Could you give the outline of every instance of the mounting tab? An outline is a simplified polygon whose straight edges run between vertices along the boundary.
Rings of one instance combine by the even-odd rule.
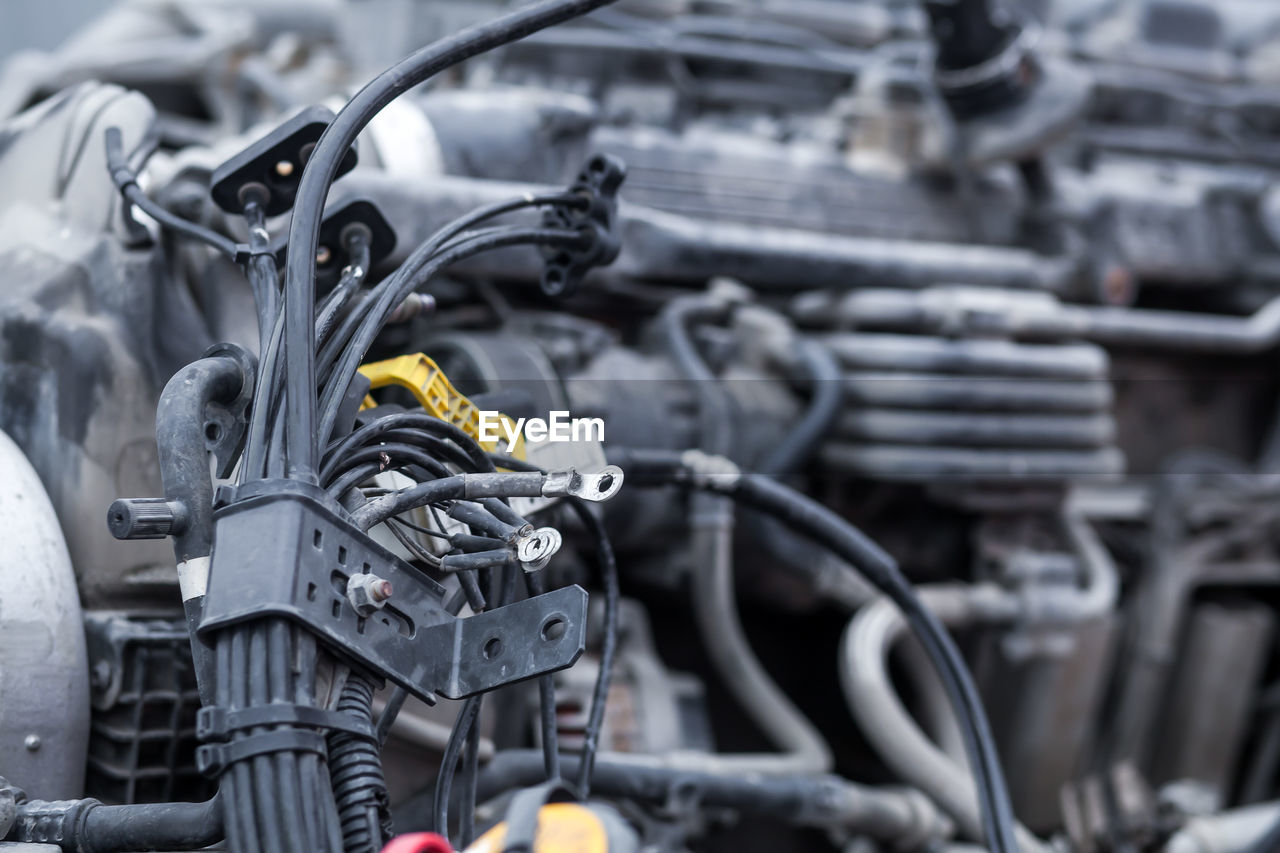
[[[314,147],[334,116],[328,108],[316,105],[304,109],[215,169],[211,181],[210,194],[215,203],[228,214],[240,214],[244,212],[246,192],[252,188],[265,193],[264,212],[267,217],[281,215],[292,208],[304,167]],[[335,180],[356,166],[357,156],[354,146],[342,157]]]

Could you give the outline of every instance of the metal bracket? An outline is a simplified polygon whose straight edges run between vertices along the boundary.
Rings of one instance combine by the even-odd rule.
[[[437,694],[459,698],[571,666],[585,649],[586,592],[574,585],[466,618],[456,618],[445,609],[445,588],[378,545],[329,505],[322,491],[312,495],[294,483],[289,490],[272,490],[244,498],[219,510],[215,516],[215,538],[209,582],[199,634],[206,637],[233,624],[266,616],[281,616],[305,625],[333,649],[352,658],[428,702]],[[381,608],[365,617],[359,614],[346,595],[351,576],[372,573],[391,583],[392,593]]]

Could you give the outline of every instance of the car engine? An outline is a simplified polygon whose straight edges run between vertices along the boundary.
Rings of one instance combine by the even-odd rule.
[[[123,0],[72,24],[61,47],[11,54],[0,73],[0,852],[432,853],[831,850],[853,853],[1266,853],[1280,847],[1280,7],[1265,0],[257,0]]]

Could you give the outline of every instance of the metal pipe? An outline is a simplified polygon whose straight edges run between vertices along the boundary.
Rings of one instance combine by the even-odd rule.
[[[724,684],[734,695],[742,709],[781,750],[779,754],[740,755],[723,757],[730,767],[766,774],[829,772],[833,765],[830,749],[819,733],[766,672],[751,648],[742,628],[735,601],[732,552],[733,536],[732,509],[728,509],[694,518],[691,549],[694,556],[692,585],[695,616],[708,652]]]
[[[922,292],[882,289],[870,289],[844,295],[828,293],[809,293],[796,299],[792,310],[800,321],[823,325],[840,324],[898,330],[942,333],[981,323],[980,331],[987,335],[997,334],[1019,339],[1082,339],[1115,346],[1240,354],[1262,352],[1280,344],[1280,296],[1274,297],[1250,316],[1231,316],[1163,310],[1062,304],[1052,294],[1004,293],[964,286],[960,287],[934,287]]]
[[[881,598],[861,610],[850,623],[840,644],[840,683],[856,720],[872,745],[895,773],[912,785],[921,789],[958,823],[961,833],[971,838],[981,838],[982,829],[974,781],[964,766],[946,755],[924,735],[902,703],[890,681],[887,666],[888,653],[894,641],[902,635],[907,625],[898,610],[889,600]],[[974,587],[935,587],[919,590],[927,605],[948,625],[992,620],[1005,621],[1018,611],[1016,599],[995,586]],[[1018,827],[1018,844],[1023,851],[1040,851],[1045,848],[1024,828]]]
[[[889,650],[906,628],[899,610],[884,598],[862,609],[850,623],[840,644],[841,684],[855,719],[889,766],[909,783],[926,792],[958,822],[963,833],[972,838],[980,837],[981,829],[974,785],[963,764],[938,748],[919,728],[892,687],[887,666]],[[1067,596],[1055,588],[1051,596],[1031,590],[1016,596],[995,585],[931,587],[919,590],[926,603],[946,625],[997,624],[1020,618],[1039,623],[1083,623],[1113,611],[1118,595],[1118,577],[1114,563],[1088,521],[1081,503],[1069,496],[1061,516],[1064,530],[1079,556],[1085,572],[1084,585]],[[1029,831],[1019,827],[1019,845],[1025,850],[1042,850],[1043,846]]]

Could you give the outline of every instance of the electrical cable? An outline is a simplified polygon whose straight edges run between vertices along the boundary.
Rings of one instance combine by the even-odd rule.
[[[540,710],[539,716],[541,743],[547,780],[560,779],[560,768],[554,674],[548,673],[538,677],[539,706]],[[522,572],[530,598],[546,592],[546,583],[540,572]]]
[[[314,427],[317,406],[315,358],[312,329],[315,294],[316,253],[321,218],[327,193],[350,146],[373,117],[395,98],[446,69],[476,55],[608,4],[609,0],[546,0],[519,8],[493,21],[474,25],[429,45],[381,73],[361,90],[336,115],[318,141],[309,158],[299,184],[290,227],[285,278],[285,321],[284,350],[289,392],[286,396],[286,474],[293,479],[314,480],[318,438]],[[318,439],[321,447],[329,434],[325,432]]]
[[[137,183],[137,176],[124,157],[121,129],[113,126],[106,129],[105,138],[107,167],[112,181],[125,200],[165,227],[177,233],[205,244],[234,260],[238,254],[238,247],[234,241],[209,229],[175,215],[146,195]]]
[[[471,238],[462,238],[444,248],[419,270],[416,277],[405,277],[399,289],[385,291],[366,320],[351,338],[329,377],[320,401],[320,434],[322,443],[327,442],[331,434],[349,382],[376,336],[385,317],[404,296],[448,266],[478,254],[500,248],[523,245],[548,246],[571,246],[579,244],[583,238],[581,233],[570,229],[509,227],[479,234]]]
[[[586,801],[590,792],[592,776],[602,728],[618,640],[618,632],[620,587],[616,559],[610,540],[602,522],[581,500],[571,498],[567,502],[594,540],[597,548],[597,560],[605,593],[602,645],[598,673],[592,696],[592,703],[584,733],[581,755],[576,781],[576,786],[580,797]]]

